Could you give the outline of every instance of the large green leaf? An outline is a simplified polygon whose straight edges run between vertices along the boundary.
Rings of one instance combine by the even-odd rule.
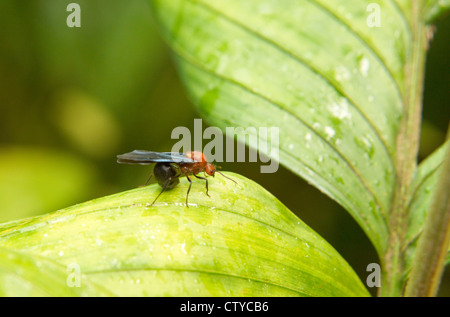
[[[367,296],[368,292],[352,269],[333,248],[262,187],[240,175],[227,173],[237,184],[220,177],[210,180],[209,197],[205,195],[203,182],[195,180],[189,197],[190,207],[185,207],[185,197],[188,184],[185,179],[174,189],[163,194],[153,207],[149,204],[160,190],[157,184],[94,200],[46,215],[0,225],[0,281],[11,281],[0,288],[1,295],[65,295],[174,296]],[[82,274],[80,289],[65,285],[68,277],[63,271],[71,264],[78,265]]]
[[[280,127],[280,163],[304,178],[344,206],[361,226],[381,255],[387,244],[387,221],[395,182],[396,138],[403,113],[404,75],[405,60],[411,50],[411,36],[407,17],[404,13],[407,2],[384,1],[378,2],[381,16],[381,27],[372,26],[370,1],[320,0],[311,1],[275,0],[222,1],[216,0],[153,0],[153,8],[165,38],[175,53],[181,75],[195,104],[209,123],[221,127]]]

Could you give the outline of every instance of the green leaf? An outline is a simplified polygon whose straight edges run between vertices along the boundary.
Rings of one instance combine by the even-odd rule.
[[[450,0],[426,0],[425,3],[425,13],[426,21],[428,22],[432,22],[442,15],[450,10]]]
[[[91,283],[83,279],[84,288],[79,288],[67,282],[68,276],[67,268],[57,263],[42,257],[32,256],[2,248],[0,248],[0,296],[16,297],[45,296],[104,296],[111,295],[111,293],[98,286]]]
[[[92,294],[97,284],[103,287],[97,294],[104,295],[103,288],[119,296],[367,296],[368,292],[352,269],[330,245],[302,222],[273,196],[257,184],[237,174],[225,173],[239,183],[237,184],[219,176],[210,180],[209,191],[210,197],[206,196],[203,182],[194,179],[189,199],[189,209],[184,205],[188,183],[185,179],[174,189],[163,193],[153,207],[149,205],[160,191],[160,187],[153,185],[86,202],[54,213],[0,225],[0,281],[8,280],[10,276],[24,271],[25,277],[15,278],[12,289],[1,289],[6,294],[19,294],[28,286],[27,295],[54,294],[60,291],[65,295]],[[65,269],[70,264],[79,265],[82,276],[80,289],[67,289]],[[42,293],[37,288],[44,283],[45,288]],[[54,283],[55,289],[47,288]],[[33,273],[42,271],[43,275]]]
[[[427,214],[431,204],[433,196],[439,177],[446,150],[450,143],[448,141],[439,148],[425,160],[420,165],[417,171],[412,184],[412,193],[409,199],[409,223],[406,235],[406,242],[408,246],[406,264],[407,267],[411,265],[414,256],[418,238],[420,235],[424,226]]]
[[[363,229],[381,255],[387,244],[387,221],[395,182],[396,138],[403,113],[404,75],[405,60],[411,49],[411,36],[407,18],[394,0],[379,3],[382,18],[381,27],[370,27],[368,7],[373,1],[352,2],[341,0],[300,1],[258,0],[230,0],[225,3],[218,0],[177,0],[171,1],[153,0],[153,8],[165,38],[176,54],[176,60],[182,77],[195,104],[209,123],[224,129],[228,127],[279,127],[280,162],[334,199],[347,209]]]

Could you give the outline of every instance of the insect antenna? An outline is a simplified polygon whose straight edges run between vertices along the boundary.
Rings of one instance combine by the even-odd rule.
[[[236,183],[237,185],[237,182],[229,177],[225,176],[224,174],[219,171],[216,171],[218,170],[215,171],[224,177]]]

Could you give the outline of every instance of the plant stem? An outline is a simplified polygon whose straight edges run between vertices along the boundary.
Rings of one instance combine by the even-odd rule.
[[[389,221],[389,237],[388,246],[383,259],[382,284],[380,291],[380,296],[401,296],[404,282],[403,244],[407,227],[408,215],[407,205],[410,189],[411,181],[417,168],[417,157],[419,145],[420,123],[422,104],[426,49],[427,45],[426,28],[421,19],[422,0],[413,0],[411,6],[411,21],[412,51],[405,66],[405,74],[404,115],[397,140],[397,180]]]
[[[424,229],[418,243],[409,280],[405,292],[405,296],[435,296],[437,293],[447,254],[450,243],[450,146],[448,146],[446,154],[437,186],[430,209],[427,216]],[[450,138],[450,128],[447,137]]]

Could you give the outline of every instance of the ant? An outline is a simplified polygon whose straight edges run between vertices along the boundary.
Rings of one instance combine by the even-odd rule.
[[[186,196],[186,205],[188,208],[188,196],[192,185],[192,181],[189,177],[190,174],[199,179],[205,180],[206,186],[206,193],[209,198],[208,191],[208,181],[206,177],[199,176],[196,174],[203,172],[208,175],[214,177],[216,172],[229,179],[237,184],[237,182],[216,170],[216,166],[207,162],[205,155],[201,152],[195,151],[185,153],[169,152],[158,152],[139,150],[134,151],[117,156],[117,163],[134,164],[139,164],[144,165],[156,163],[154,167],[153,172],[147,180],[144,186],[148,184],[153,175],[154,175],[158,183],[163,189],[154,200],[150,206],[154,204],[159,197],[165,190],[169,190],[177,186],[180,182],[179,177],[184,175],[190,183]]]

